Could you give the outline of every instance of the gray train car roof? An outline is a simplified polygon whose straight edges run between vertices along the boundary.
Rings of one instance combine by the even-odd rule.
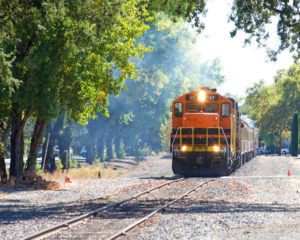
[[[253,120],[251,119],[246,115],[241,115],[241,120],[245,123],[251,128],[255,128],[257,131],[257,129]]]

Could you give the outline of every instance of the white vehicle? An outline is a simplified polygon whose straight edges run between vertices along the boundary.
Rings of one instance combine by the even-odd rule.
[[[281,149],[281,154],[285,155],[288,154],[289,154],[289,149],[288,148],[285,148]]]
[[[80,155],[86,158],[87,156],[87,147],[85,146],[83,146],[80,152]]]

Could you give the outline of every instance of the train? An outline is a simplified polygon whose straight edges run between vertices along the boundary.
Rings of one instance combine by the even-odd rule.
[[[199,90],[187,93],[179,97],[172,102],[172,130],[170,140],[170,151],[172,154],[172,169],[174,173],[186,176],[198,176],[202,177],[211,176],[227,176],[245,162],[256,156],[258,148],[258,133],[257,129],[246,121],[241,114],[237,103],[233,98],[223,96],[216,91],[218,90],[200,86]]]

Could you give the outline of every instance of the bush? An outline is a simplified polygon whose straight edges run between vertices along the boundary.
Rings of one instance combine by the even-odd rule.
[[[78,161],[76,160],[70,159],[70,168],[77,168],[78,166]]]
[[[37,163],[36,166],[35,170],[36,168],[36,172],[39,172],[40,171],[42,167],[41,164]]]
[[[63,166],[61,162],[61,159],[58,159],[57,163],[56,161],[56,168],[59,169],[63,169]]]

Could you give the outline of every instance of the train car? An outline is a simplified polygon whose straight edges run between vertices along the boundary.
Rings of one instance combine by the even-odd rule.
[[[172,104],[172,124],[171,143],[170,150],[172,154],[172,168],[174,173],[189,176],[221,176],[228,175],[245,161],[254,156],[257,149],[257,133],[256,129],[252,128],[245,122],[241,120],[241,116],[238,107],[238,105],[234,99],[217,94],[216,89],[210,89],[202,86],[198,91],[189,92],[175,99]]]
[[[243,163],[249,160],[255,156],[257,155],[258,145],[258,133],[257,129],[253,126],[250,126],[249,119],[246,118],[248,117],[242,116],[241,117],[241,162]]]

